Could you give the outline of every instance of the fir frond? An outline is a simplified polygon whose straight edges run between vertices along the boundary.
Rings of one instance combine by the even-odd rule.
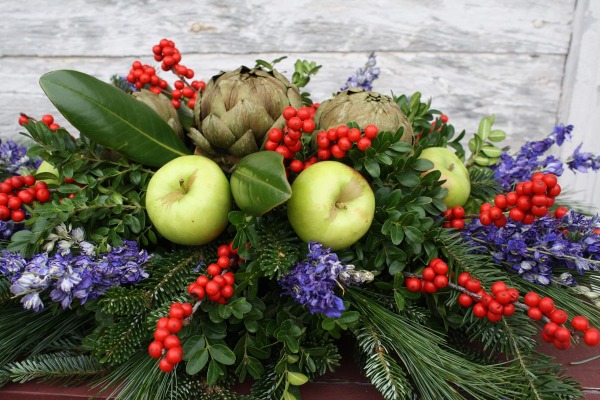
[[[147,326],[144,316],[138,315],[123,321],[119,321],[112,324],[99,335],[96,340],[94,352],[96,356],[101,357],[100,362],[114,365],[125,361],[140,349],[148,335]]]
[[[463,399],[472,396],[479,399],[495,399],[503,396],[513,398],[519,393],[513,382],[513,372],[500,365],[484,365],[476,364],[450,351],[441,334],[381,306],[357,289],[347,289],[345,298],[359,311],[366,324],[373,326],[380,336],[387,339],[386,345],[389,352],[394,354],[403,365],[414,382],[415,388],[424,399]]]
[[[201,261],[210,260],[215,257],[216,251],[213,246],[206,246],[182,249],[160,255],[156,254],[145,266],[146,271],[150,274],[149,278],[141,282],[138,286],[148,291],[148,298],[159,303],[163,303],[178,295],[193,281],[197,278],[198,272],[194,272]]]
[[[470,200],[480,204],[496,196],[501,190],[496,179],[494,177],[494,171],[489,168],[470,167],[468,170],[471,184],[471,189]]]
[[[10,283],[4,276],[0,276],[0,304],[8,302],[12,300],[12,294],[10,291]]]
[[[32,356],[22,361],[10,363],[5,368],[9,375],[9,379],[14,382],[23,383],[34,379],[46,381],[57,381],[63,384],[70,384],[82,381],[99,375],[107,371],[102,368],[95,357],[87,355],[80,355],[70,352],[58,352]]]
[[[124,92],[130,95],[133,91],[130,83],[123,77],[119,76],[115,74],[116,75],[112,75],[110,79],[112,84],[116,87],[120,89]]]
[[[282,376],[275,371],[275,364],[265,365],[265,370],[261,378],[254,382],[251,392],[254,399],[259,400],[268,400],[281,399],[284,392],[284,385],[279,384]]]
[[[365,375],[380,392],[386,400],[394,400],[410,398],[413,390],[405,372],[394,358],[389,355],[386,349],[385,341],[373,327],[367,323],[355,331],[356,337],[363,361],[362,369]]]
[[[61,338],[70,336],[74,332],[86,332],[93,320],[93,314],[77,314],[70,310],[64,310],[57,313],[49,308],[36,312],[21,308],[21,304],[16,304],[0,308],[0,325],[2,329],[2,340],[0,340],[0,367],[21,357],[28,354],[35,355],[43,352],[54,343]]]
[[[126,288],[117,286],[110,289],[104,293],[98,303],[102,312],[109,315],[124,315],[122,316],[135,315],[144,312],[144,311],[148,304],[148,294],[145,290],[134,288]]]
[[[262,221],[258,224],[256,229],[259,240],[259,246],[255,249],[256,257],[249,268],[254,268],[256,265],[261,271],[263,276],[268,278],[277,280],[291,268],[298,259],[300,251],[299,244],[295,233],[288,224],[283,224],[267,219],[266,221]]]

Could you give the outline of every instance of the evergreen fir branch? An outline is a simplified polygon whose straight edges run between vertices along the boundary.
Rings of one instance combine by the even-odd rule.
[[[489,168],[472,167],[468,168],[471,186],[470,199],[478,204],[482,202],[488,201],[497,195],[501,190],[496,179],[494,177],[494,171]]]
[[[215,257],[216,251],[213,246],[207,245],[206,246],[185,248],[159,255],[155,254],[145,266],[146,271],[150,274],[149,278],[140,283],[139,288],[143,288],[148,292],[147,296],[150,301],[155,301],[162,303],[173,300],[171,299],[180,294],[190,283],[196,279],[198,272],[195,272],[200,262],[206,264]]]
[[[76,383],[99,375],[107,371],[100,366],[100,365],[95,357],[87,355],[81,355],[71,352],[60,352],[56,353],[41,354],[36,356],[32,356],[22,361],[10,363],[5,368],[9,374],[9,379],[14,382],[23,383],[35,379],[46,381],[56,381],[66,384]]]
[[[279,384],[283,377],[275,371],[275,364],[270,364],[265,366],[265,370],[262,377],[254,382],[251,392],[254,399],[259,400],[277,400],[281,399],[284,392],[284,385]]]
[[[95,344],[94,354],[100,357],[100,362],[112,365],[118,364],[126,360],[138,351],[142,346],[148,335],[147,330],[147,325],[144,316],[138,315],[126,320],[113,323],[99,335]]]
[[[404,370],[400,366],[396,360],[388,354],[384,343],[385,339],[381,338],[376,329],[367,323],[362,327],[358,328],[355,333],[358,344],[363,360],[362,370],[366,376],[371,382],[380,392],[386,400],[393,400],[410,398],[412,392],[412,388]]]
[[[362,290],[346,289],[346,297],[360,313],[365,323],[374,327],[381,337],[387,338],[388,350],[394,353],[407,370],[417,390],[424,399],[463,399],[471,396],[480,399],[495,399],[503,396],[511,398],[518,396],[519,388],[512,383],[514,373],[501,365],[482,365],[473,363],[449,350],[442,336],[426,326],[420,325],[383,307],[369,298]]]
[[[143,313],[148,304],[148,295],[145,290],[137,288],[126,288],[117,286],[110,289],[104,293],[98,303],[102,312],[109,315],[122,315],[127,316]]]
[[[10,281],[3,276],[0,276],[0,304],[8,302],[12,300],[12,294],[10,291]]]
[[[68,337],[74,332],[86,332],[93,320],[92,314],[77,314],[69,309],[56,313],[49,307],[38,312],[33,312],[29,310],[24,310],[19,303],[12,305],[7,305],[0,308],[0,324],[3,336],[0,342],[0,367],[25,355],[35,355],[43,352],[59,339],[64,337]]]

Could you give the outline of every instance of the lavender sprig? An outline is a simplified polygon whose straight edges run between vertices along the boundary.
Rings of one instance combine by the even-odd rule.
[[[575,285],[576,281],[572,273],[583,274],[587,271],[593,270],[600,271],[600,235],[597,231],[600,226],[600,217],[589,217],[572,211],[562,218],[545,217],[537,219],[532,225],[510,222],[501,228],[493,226],[482,226],[478,219],[474,219],[463,232],[464,235],[481,245],[485,246],[496,262],[506,265],[525,279],[529,281],[545,285],[556,283],[567,285]],[[562,270],[558,274],[555,270]]]
[[[290,272],[279,280],[279,284],[283,290],[282,295],[290,295],[294,301],[307,307],[311,313],[321,313],[331,318],[339,318],[345,308],[342,299],[335,294],[335,288],[343,284],[350,285],[358,285],[373,280],[373,274],[368,271],[355,271],[353,265],[346,265],[339,260],[337,255],[328,248],[323,248],[322,244],[315,242],[309,242],[309,251],[305,261],[299,262]]]
[[[48,295],[52,301],[60,303],[63,309],[70,308],[75,300],[82,304],[89,300],[96,299],[111,287],[137,283],[148,276],[141,266],[150,258],[146,250],[139,250],[135,241],[125,241],[121,247],[108,248],[108,252],[97,254],[97,245],[84,240],[82,228],[71,229],[61,225],[46,245],[47,252],[36,255],[30,259],[26,259],[17,254],[4,251],[0,257],[0,272],[8,278],[12,284],[10,290],[17,297],[21,296],[21,302],[26,309],[38,311],[44,308],[42,295]],[[48,252],[54,249],[56,243],[57,251],[52,255]]]
[[[365,67],[358,68],[354,74],[348,78],[344,86],[339,89],[342,91],[352,87],[361,88],[367,90],[373,90],[372,82],[377,79],[380,73],[380,68],[376,66],[376,57],[373,51],[369,56],[368,60],[364,66]]]
[[[37,169],[41,163],[41,159],[31,160],[27,154],[27,148],[11,140],[3,142],[0,139],[0,163],[2,170],[10,175],[17,175],[25,173],[28,173]]]

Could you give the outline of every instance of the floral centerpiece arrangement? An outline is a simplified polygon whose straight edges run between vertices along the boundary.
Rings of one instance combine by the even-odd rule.
[[[562,373],[551,357],[538,353],[536,337],[566,351],[572,346],[597,346],[600,342],[600,219],[565,207],[560,181],[564,168],[582,172],[600,170],[600,157],[578,150],[566,162],[546,153],[571,138],[572,126],[557,126],[545,139],[526,143],[516,153],[500,147],[506,133],[493,127],[494,116],[483,116],[474,133],[456,132],[446,116],[421,100],[421,94],[390,96],[372,91],[372,82],[379,74],[374,53],[333,97],[316,104],[303,89],[321,66],[298,59],[291,79],[276,71],[277,60],[222,73],[205,82],[196,79],[173,42],[165,38],[152,48],[155,60],[176,76],[172,85],[158,75],[155,67],[135,61],[127,77],[115,76],[111,85],[78,71],[60,70],[41,76],[40,85],[57,109],[79,132],[74,135],[56,124],[51,114],[37,119],[22,113],[20,122],[31,142],[26,148],[9,141],[0,145],[4,178],[0,185],[0,229],[3,239],[0,267],[0,384],[40,379],[74,382],[93,378],[96,389],[123,399],[300,399],[300,386],[340,365],[339,343],[355,345],[357,365],[385,399],[580,398],[579,384]],[[235,393],[235,382],[252,381],[251,394]]]

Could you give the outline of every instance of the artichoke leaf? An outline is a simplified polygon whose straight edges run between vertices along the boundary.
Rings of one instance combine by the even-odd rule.
[[[202,122],[201,129],[203,136],[214,146],[223,149],[229,148],[237,139],[227,126],[218,116],[211,114],[206,117]]]
[[[209,141],[196,129],[191,126],[188,135],[194,144],[202,151],[206,154],[211,155],[215,155],[216,153],[215,149],[211,145]]]
[[[153,109],[117,88],[92,76],[74,70],[57,70],[43,75],[40,79],[40,85],[50,100],[64,117],[83,135],[103,146],[119,151],[133,160],[150,166],[159,167],[177,157],[190,154],[189,150],[168,125]]]
[[[254,216],[260,216],[277,206],[287,201],[291,196],[292,191],[286,176],[282,154],[270,151],[262,151],[248,155],[238,162],[231,176],[230,184],[233,197],[238,207],[243,211]]]
[[[263,132],[267,132],[275,121],[269,116],[264,107],[249,99],[241,99],[231,110],[221,117],[221,121],[227,126],[236,138],[243,136],[248,130],[252,130],[257,135]],[[261,140],[263,136],[255,137],[255,140]]]
[[[234,156],[241,157],[257,152],[259,150],[253,132],[249,130],[228,149],[228,153]]]

